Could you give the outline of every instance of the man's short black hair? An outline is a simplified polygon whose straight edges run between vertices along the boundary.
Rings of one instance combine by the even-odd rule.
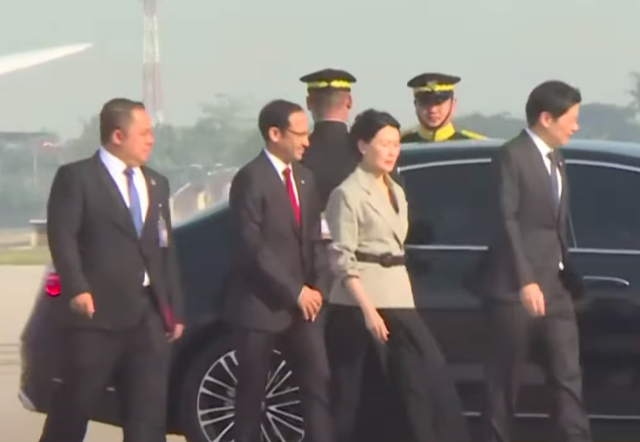
[[[304,112],[302,107],[295,103],[286,100],[278,99],[270,102],[261,109],[258,119],[258,124],[261,135],[265,141],[269,141],[269,130],[272,128],[277,128],[282,132],[286,131],[290,126],[290,116],[297,112]]]
[[[99,118],[100,122],[100,139],[102,146],[110,142],[112,134],[117,130],[125,130],[131,122],[133,109],[138,109],[145,110],[144,103],[124,98],[114,98],[103,105]]]
[[[535,125],[538,121],[540,116],[543,112],[547,112],[555,119],[559,118],[567,112],[573,106],[581,103],[582,99],[580,91],[576,88],[564,82],[555,80],[551,80],[543,83],[535,87],[530,94],[526,106],[526,118],[529,126]]]

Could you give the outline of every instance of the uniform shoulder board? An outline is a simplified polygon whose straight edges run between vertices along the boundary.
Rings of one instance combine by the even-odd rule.
[[[470,138],[471,139],[482,140],[487,139],[487,137],[467,130],[460,130],[460,133]]]

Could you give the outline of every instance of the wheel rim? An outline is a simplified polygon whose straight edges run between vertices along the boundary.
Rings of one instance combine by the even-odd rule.
[[[234,408],[236,392],[238,364],[235,351],[229,351],[217,359],[207,371],[199,386],[197,400],[198,421],[203,434],[209,442],[233,442]],[[261,429],[263,442],[300,442],[304,437],[303,422],[300,410],[299,387],[294,384],[292,369],[279,350],[274,350],[271,360],[263,405],[263,415]]]

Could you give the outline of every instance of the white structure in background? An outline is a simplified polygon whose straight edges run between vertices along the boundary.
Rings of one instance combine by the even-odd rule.
[[[92,47],[92,43],[81,43],[70,45],[55,47],[0,56],[0,76],[13,72],[42,64],[61,58],[82,52]]]
[[[202,211],[210,209],[215,206],[227,202],[229,195],[230,186],[234,176],[239,169],[236,167],[223,167],[220,163],[215,170],[208,171],[200,180],[194,182],[190,182],[184,185],[173,194],[170,200],[173,220],[180,221],[190,217]]]

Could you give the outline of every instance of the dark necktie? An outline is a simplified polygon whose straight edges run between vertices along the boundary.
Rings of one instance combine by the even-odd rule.
[[[547,155],[550,161],[550,175],[551,185],[553,196],[554,201],[557,209],[559,205],[560,199],[560,192],[558,176],[558,160],[557,155],[553,152],[549,152]]]
[[[289,197],[297,224],[300,225],[300,212],[299,205],[296,199],[294,188],[294,185],[291,173],[291,167],[286,167],[283,172],[285,183],[286,190]]]
[[[129,209],[132,219],[135,228],[138,236],[141,236],[143,225],[141,204],[139,195],[135,186],[134,179],[134,170],[131,168],[126,168],[124,172],[127,178],[129,201]]]

